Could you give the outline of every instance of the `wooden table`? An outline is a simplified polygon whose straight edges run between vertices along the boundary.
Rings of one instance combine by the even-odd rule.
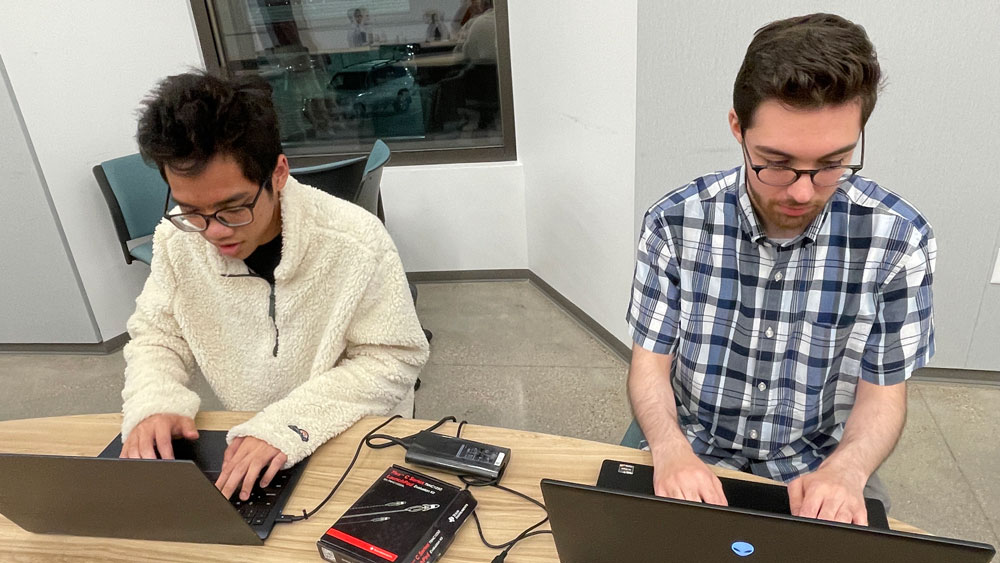
[[[321,561],[315,542],[391,463],[404,464],[402,448],[363,449],[355,468],[334,497],[321,511],[307,521],[276,525],[264,547],[214,545],[31,534],[0,515],[0,561],[54,560],[149,561]],[[481,426],[468,425],[463,428],[463,437],[512,448],[513,454],[502,484],[541,500],[539,480],[544,477],[588,484],[595,483],[604,458],[651,464],[650,453],[624,447],[550,435]],[[118,434],[121,417],[117,414],[98,414],[0,422],[0,452],[95,456]],[[370,416],[317,450],[284,510],[289,514],[313,508],[329,491],[348,464],[362,436],[384,419]],[[503,543],[543,517],[541,510],[508,493],[492,488],[475,488],[474,493],[479,502],[478,511],[487,539],[494,543]],[[471,521],[462,527],[442,561],[446,563],[489,562],[497,552],[483,547]],[[550,562],[558,560],[552,538],[548,534],[523,540],[508,558],[513,563]],[[199,414],[195,422],[200,429],[225,430],[248,419],[253,413],[211,412]],[[429,421],[400,419],[393,422],[382,431],[399,437],[430,426]],[[722,476],[763,481],[767,479],[717,468],[716,473]],[[890,525],[895,530],[921,532],[916,528],[891,519]],[[418,469],[457,484],[457,477],[424,469]],[[448,423],[439,430],[444,433],[453,433],[457,425]]]

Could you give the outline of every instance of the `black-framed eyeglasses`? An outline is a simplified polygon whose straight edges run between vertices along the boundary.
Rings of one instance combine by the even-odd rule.
[[[864,129],[861,133],[861,146],[860,163],[855,165],[836,165],[814,169],[798,169],[785,166],[769,165],[754,165],[747,150],[745,140],[745,130],[743,134],[742,148],[750,168],[754,171],[758,179],[765,184],[777,187],[786,187],[795,183],[803,174],[808,174],[815,187],[833,187],[853,177],[863,168],[864,158]]]
[[[202,232],[208,228],[209,221],[213,219],[228,227],[239,227],[251,223],[254,219],[253,210],[263,190],[270,181],[268,177],[260,186],[252,201],[247,204],[222,209],[208,215],[194,212],[168,214],[170,203],[169,187],[167,201],[165,205],[164,216],[179,229],[186,232]]]

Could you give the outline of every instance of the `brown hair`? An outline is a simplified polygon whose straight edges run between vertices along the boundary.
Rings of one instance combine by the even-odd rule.
[[[875,50],[863,27],[836,15],[819,13],[772,22],[757,30],[748,48],[734,85],[733,106],[743,130],[751,126],[755,110],[764,100],[775,99],[794,108],[813,108],[840,104],[860,99],[862,127],[866,123],[875,106],[881,78],[881,73]]]

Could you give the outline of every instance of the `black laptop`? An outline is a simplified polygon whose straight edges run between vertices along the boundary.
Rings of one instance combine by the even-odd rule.
[[[117,436],[97,458],[20,454],[0,454],[0,513],[22,528],[31,532],[121,538],[247,545],[261,545],[268,536],[306,464],[306,459],[287,470],[280,471],[265,490],[256,485],[248,501],[241,501],[236,493],[228,500],[213,486],[220,472],[226,445],[226,432],[200,430],[197,441],[173,440],[175,460],[151,460],[119,459],[122,438]]]
[[[597,487],[544,479],[541,486],[560,560],[564,563],[594,563],[612,561],[643,563],[674,561],[784,563],[793,561],[865,563],[987,563],[995,553],[994,547],[985,544],[888,530],[884,511],[877,513],[881,503],[868,503],[871,527],[842,524],[792,516],[788,513],[787,492],[781,485],[754,484],[744,481],[723,479],[723,487],[729,501],[735,506],[724,507],[652,496],[652,467],[606,460]],[[779,508],[771,513],[765,508]]]

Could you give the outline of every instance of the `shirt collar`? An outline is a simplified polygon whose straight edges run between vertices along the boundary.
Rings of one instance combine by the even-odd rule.
[[[765,241],[769,241],[759,222],[753,207],[747,190],[746,173],[746,166],[740,166],[738,178],[739,202],[741,213],[741,227],[754,243],[761,244]],[[832,202],[840,192],[842,188],[838,189],[826,204],[821,213],[817,215],[804,232],[790,241],[786,246],[792,246],[798,244],[800,240],[803,245],[813,244],[818,238],[822,227],[830,212]]]

